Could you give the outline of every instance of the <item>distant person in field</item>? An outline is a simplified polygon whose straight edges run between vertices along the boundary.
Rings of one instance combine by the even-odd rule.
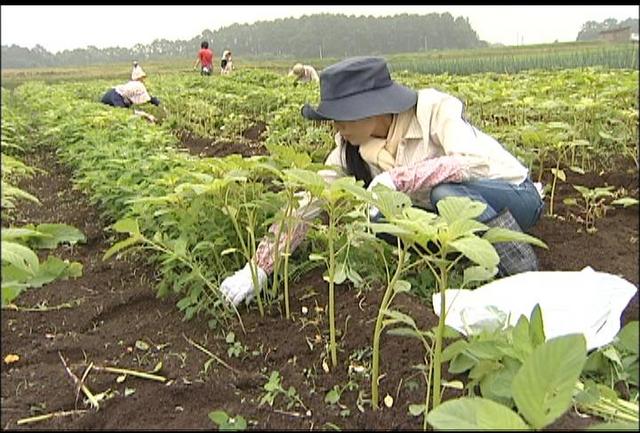
[[[532,181],[528,168],[493,138],[472,125],[465,119],[463,102],[454,96],[432,88],[416,91],[392,81],[385,59],[373,57],[353,57],[328,67],[320,73],[320,102],[316,109],[306,103],[301,110],[302,116],[310,120],[331,122],[335,130],[335,147],[324,163],[331,168],[318,173],[329,182],[346,175],[361,180],[369,190],[378,185],[406,193],[417,206],[436,213],[438,201],[451,196],[467,197],[485,204],[485,210],[477,219],[489,227],[500,227],[525,232],[538,221],[545,205],[540,190]],[[252,260],[257,266],[259,290],[263,288],[274,265],[274,254],[289,244],[292,252],[303,240],[312,219],[320,214],[320,201],[307,197],[301,200],[296,214],[298,222],[290,234],[283,235],[277,244],[268,237],[261,239]],[[499,257],[498,276],[506,276],[539,269],[534,249],[527,243],[510,241],[494,244]],[[248,262],[244,267],[225,279],[219,288],[228,301],[235,305],[253,296],[254,290],[250,267]],[[373,207],[368,215],[375,223],[384,217]],[[268,231],[276,234],[278,226],[272,225]],[[395,244],[395,238],[380,237]]]
[[[304,65],[300,63],[296,63],[291,70],[288,75],[290,77],[296,77],[295,83],[319,82],[320,80],[319,76],[316,70],[312,66],[308,65]]]
[[[123,107],[127,108],[133,105],[139,105],[149,102],[157,107],[160,103],[159,99],[150,95],[147,90],[144,84],[146,74],[138,63],[134,62],[131,78],[130,82],[116,86],[105,93],[101,101],[106,104],[117,107]]]
[[[221,75],[228,75],[232,72],[233,68],[232,54],[230,50],[225,50],[222,55],[221,62]]]
[[[201,75],[211,75],[213,68],[213,59],[214,55],[212,50],[209,47],[208,41],[204,41],[201,43],[201,47],[197,54],[196,60],[193,67],[195,70],[198,66],[199,63],[201,67]]]

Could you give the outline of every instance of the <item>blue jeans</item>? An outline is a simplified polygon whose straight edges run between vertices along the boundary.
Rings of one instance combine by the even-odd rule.
[[[435,186],[431,191],[430,201],[435,208],[437,201],[450,196],[468,197],[473,200],[485,203],[487,207],[477,220],[484,223],[492,219],[505,208],[509,210],[520,226],[525,232],[537,222],[544,208],[544,204],[531,180],[528,178],[518,186],[501,180],[480,180],[463,183],[446,183]]]
[[[104,94],[101,100],[102,103],[117,107],[128,107],[132,104],[128,104],[120,94],[119,94],[112,88]]]

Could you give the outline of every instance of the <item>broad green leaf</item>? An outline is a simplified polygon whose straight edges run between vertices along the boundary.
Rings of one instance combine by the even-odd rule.
[[[118,242],[108,249],[105,253],[103,257],[103,261],[109,259],[113,255],[118,252],[122,250],[138,243],[142,241],[142,236],[134,236]]]
[[[577,173],[581,174],[585,174],[585,170],[578,166],[571,166],[569,167],[571,171]],[[587,142],[586,142],[587,144],[589,143]],[[575,145],[575,142],[574,143]]]
[[[25,228],[1,228],[1,239],[5,241],[14,241],[17,239],[35,237],[50,236],[40,232],[36,230]]]
[[[383,223],[371,223],[370,227],[374,233],[388,233],[401,238],[410,239],[413,233],[413,232],[407,230],[403,228],[393,224]]]
[[[487,359],[492,360],[501,358],[502,354],[501,350],[497,346],[494,341],[490,340],[484,341],[475,340],[471,341],[465,350],[465,353],[473,358],[478,359]]]
[[[586,340],[582,334],[571,334],[552,339],[539,346],[534,350],[529,359],[525,361],[513,380],[512,387],[512,394],[519,411],[534,429],[541,429],[547,426],[559,417],[570,407],[575,386],[586,360]]]
[[[421,334],[419,333],[414,329],[406,327],[399,327],[397,328],[393,328],[387,331],[387,334],[402,337],[410,337],[421,338]],[[398,321],[394,321],[395,324]]]
[[[514,412],[510,409],[502,405],[487,399],[481,398],[476,398],[465,397],[446,401],[435,408],[427,414],[426,419],[435,429],[442,430],[529,430],[527,424]]]
[[[513,343],[512,342],[513,352],[517,357],[517,358],[523,362],[530,356],[535,346],[532,344],[530,336],[531,335],[530,324],[525,316],[521,315],[518,320],[512,331],[512,335]]]
[[[30,241],[34,248],[45,248],[52,249],[56,248],[59,243],[66,243],[73,245],[79,242],[86,242],[86,237],[81,231],[74,227],[66,224],[54,224],[44,223],[36,226],[36,230],[51,237],[37,238]]]
[[[245,418],[240,415],[235,416],[237,417],[229,417],[226,423],[220,426],[220,431],[232,431],[245,430],[247,426],[247,422],[246,422]]]
[[[25,282],[31,287],[37,288],[49,283],[57,279],[62,278],[67,279],[70,275],[70,269],[71,264],[67,261],[54,256],[48,256],[46,261],[40,264],[39,268],[35,275],[30,279]],[[78,262],[73,262],[80,266],[80,275],[81,273],[82,265]]]
[[[500,259],[493,246],[486,240],[473,235],[468,237],[462,238],[449,243],[449,246],[460,252],[465,256],[474,262],[486,268],[491,269],[497,267]]]
[[[623,197],[625,198],[620,198],[612,201],[611,204],[616,205],[621,205],[625,208],[634,205],[638,204],[639,202],[637,199],[628,197]]]
[[[552,174],[558,178],[563,181],[566,181],[566,175],[564,171],[560,169],[558,169],[552,168],[551,170]]]
[[[506,242],[512,241],[525,242],[544,248],[548,248],[546,244],[540,240],[532,236],[525,233],[499,227],[491,227],[481,238],[491,243]]]
[[[467,197],[455,197],[447,197],[439,201],[436,206],[438,210],[438,213],[449,225],[455,221],[460,220],[467,220],[476,218],[484,212],[486,204],[472,200]]]
[[[26,192],[19,188],[13,186],[3,181],[2,184],[2,189],[3,207],[5,207],[6,201],[5,197],[9,196],[12,197],[23,198],[39,204],[40,202],[37,197],[36,197],[31,194]]]
[[[119,233],[140,234],[139,226],[136,219],[130,218],[124,218],[114,223],[112,227],[115,231]]]
[[[472,368],[476,364],[476,360],[473,359],[469,356],[464,353],[460,353],[452,359],[449,365],[448,371],[453,374],[458,374],[468,370]]]
[[[9,263],[33,275],[36,273],[39,267],[39,263],[38,258],[34,251],[27,247],[11,241],[1,241],[1,260],[4,262]]]
[[[314,172],[309,170],[297,169],[289,169],[283,170],[286,182],[295,185],[302,186],[310,190],[311,193],[315,196],[320,195],[327,185],[325,181],[321,176]]]
[[[180,236],[175,242],[173,246],[173,252],[179,257],[186,257],[187,241],[184,236]]]
[[[34,276],[33,274],[22,268],[19,268],[11,264],[3,264],[1,269],[2,273],[2,281],[5,282],[9,281],[20,282],[24,283]]]
[[[534,347],[534,348],[544,343],[546,339],[542,314],[541,309],[539,304],[536,304],[532,310],[529,321],[529,336],[530,340]]]
[[[470,219],[465,220],[457,220],[450,223],[448,227],[450,235],[452,239],[456,239],[482,230],[486,230],[488,227],[484,224],[480,222]]]
[[[336,268],[334,272],[333,281],[336,284],[341,284],[346,280],[346,276],[345,267],[341,264],[336,266]],[[323,280],[328,281],[326,282],[331,282],[331,279],[327,271],[323,276]]]
[[[4,306],[10,303],[24,290],[29,287],[25,284],[13,281],[5,282],[3,281],[1,286],[2,306]]]
[[[395,293],[409,292],[412,284],[405,280],[397,280],[394,285],[393,289]]]
[[[395,310],[386,310],[384,313],[385,316],[406,324],[412,327],[418,328],[417,327],[415,323],[414,319],[410,316],[399,311]]]
[[[423,216],[427,219],[429,214],[421,209],[413,208],[411,200],[405,193],[398,191],[380,189],[376,193],[376,198],[373,203],[387,219],[400,216],[402,212],[406,212],[410,210],[414,213],[414,219],[417,213],[427,214]]]
[[[469,344],[466,340],[461,339],[456,341],[446,346],[442,352],[441,359],[442,362],[447,362],[455,356],[463,352]]]
[[[413,416],[419,416],[423,413],[424,413],[426,408],[425,404],[410,404],[408,409],[410,414]]]
[[[208,415],[209,419],[218,425],[220,425],[226,422],[228,418],[228,415],[223,411],[210,411]]]
[[[510,406],[514,403],[511,402],[512,396],[512,382],[520,367],[517,362],[508,362],[503,364],[503,368],[489,372],[486,377],[481,380],[480,385],[482,396],[502,403]]]
[[[324,402],[327,403],[332,404],[336,404],[340,399],[340,395],[336,389],[332,389],[325,395]]]
[[[463,272],[463,286],[465,286],[469,283],[479,281],[485,281],[491,279],[497,272],[497,267],[490,269],[480,266],[470,266],[472,267],[465,268]]]
[[[626,351],[637,355],[639,351],[639,322],[637,319],[626,324],[618,333],[615,338],[616,344]]]

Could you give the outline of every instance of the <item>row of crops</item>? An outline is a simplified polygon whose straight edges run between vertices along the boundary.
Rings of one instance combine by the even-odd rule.
[[[77,185],[90,193],[108,220],[115,221],[126,216],[137,217],[142,231],[179,243],[198,265],[197,273],[179,262],[162,262],[165,269],[161,292],[189,287],[182,308],[192,313],[208,308],[202,301],[206,284],[191,284],[195,274],[208,274],[205,280],[216,282],[253,253],[243,234],[236,231],[232,215],[240,227],[253,227],[252,242],[264,235],[275,214],[289,199],[282,169],[314,169],[330,151],[333,141],[329,126],[303,120],[299,110],[304,101],[317,101],[317,86],[294,86],[286,77],[267,71],[242,71],[230,77],[163,76],[150,83],[150,92],[162,98],[162,106],[149,108],[162,120],[161,125],[149,125],[124,110],[110,108],[96,102],[110,83],[102,81],[51,86],[35,83],[17,87],[13,100],[19,102],[8,110],[23,110],[32,130],[37,132],[40,142],[53,143],[60,156],[75,169]],[[397,74],[396,80],[413,88],[434,87],[460,97],[465,103],[468,120],[496,137],[531,167],[536,178],[563,165],[589,170],[608,169],[621,157],[637,161],[638,107],[638,71],[585,69],[554,72],[538,71],[515,75],[486,74],[461,78],[444,75]],[[180,147],[175,133],[184,131],[218,140],[243,141],[242,132],[259,121],[267,124],[266,143],[270,157],[243,159],[236,155],[222,159],[199,159],[188,156]]]
[[[447,74],[466,75],[486,72],[515,73],[535,69],[556,70],[591,67],[599,67],[630,69],[638,69],[639,47],[636,42],[628,42],[615,44],[598,42],[596,43],[577,43],[515,47],[495,48],[476,50],[472,53],[468,50],[393,56],[391,64],[394,71],[406,69],[415,72],[433,74]]]
[[[16,114],[30,131],[30,146],[48,145],[73,169],[75,185],[85,191],[113,225],[114,243],[105,258],[132,248],[146,250],[161,272],[158,294],[180,293],[179,307],[188,319],[200,315],[209,319],[211,326],[225,325],[234,317],[242,318],[219,297],[219,282],[253,256],[258,242],[264,235],[279,243],[284,232],[296,229],[298,199],[295,194],[304,188],[314,198],[321,198],[328,218],[312,222],[306,242],[293,254],[276,255],[273,283],[255,298],[262,315],[266,304],[283,303],[288,317],[289,279],[316,266],[324,269],[329,292],[331,366],[337,366],[333,297],[334,286],[348,280],[355,288],[384,286],[385,294],[376,322],[372,379],[372,406],[377,408],[377,350],[383,327],[392,325],[415,329],[415,321],[392,308],[395,294],[412,290],[407,270],[432,272],[436,277],[430,291],[444,294],[460,259],[447,260],[448,251],[459,251],[474,264],[457,275],[463,288],[493,277],[498,258],[491,244],[514,234],[492,229],[480,237],[474,234],[487,228],[471,221],[483,210],[463,199],[443,201],[438,215],[410,208],[405,194],[387,191],[374,196],[348,177],[329,185],[316,173],[333,143],[329,126],[303,121],[298,110],[304,101],[317,101],[317,86],[295,86],[285,77],[266,71],[241,71],[231,76],[213,77],[169,75],[150,80],[150,92],[164,102],[148,110],[162,120],[158,125],[149,124],[125,110],[104,106],[97,101],[110,84],[104,81],[50,86],[34,82],[15,88],[8,111]],[[399,73],[396,80],[414,88],[434,87],[462,98],[470,121],[497,137],[539,175],[562,164],[579,166],[586,170],[611,166],[617,157],[633,159],[637,165],[638,71],[588,69],[506,75],[488,74],[459,78]],[[265,143],[270,155],[248,158],[233,155],[223,158],[196,158],[181,149],[176,136],[181,130],[218,140],[242,141],[242,132],[259,121],[268,125]],[[526,355],[515,356],[521,367],[539,350],[525,374],[537,378],[541,358],[556,366],[559,360],[551,355],[562,347],[581,362],[570,363],[557,413],[565,410],[586,358],[583,341],[573,337],[548,347],[540,337],[540,321],[532,313]],[[433,363],[433,407],[441,401],[440,366],[443,361],[443,325],[431,333],[418,333]],[[525,403],[516,405],[531,427],[542,428],[556,418],[538,414],[539,407]],[[443,247],[438,253],[408,256],[408,247],[431,238]],[[366,211],[371,203],[387,215],[387,224],[370,225]],[[404,246],[392,247],[373,236],[378,233],[392,233],[403,238]],[[496,410],[507,425],[525,426],[520,418],[490,406],[473,410]],[[434,417],[428,393],[425,405],[415,408],[416,414]],[[534,386],[523,379],[510,400]],[[465,356],[450,350],[446,356]],[[537,240],[523,236],[525,240],[540,244]],[[275,222],[277,230],[266,231]],[[545,399],[545,389],[536,398]]]

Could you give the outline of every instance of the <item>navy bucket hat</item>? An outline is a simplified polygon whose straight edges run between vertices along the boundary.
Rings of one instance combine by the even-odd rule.
[[[317,120],[353,121],[381,114],[393,114],[405,111],[417,103],[417,92],[391,80],[389,71],[385,60],[377,57],[352,57],[330,66],[320,72],[320,91],[321,101],[316,110],[307,103],[302,108],[302,114],[306,119]]]

